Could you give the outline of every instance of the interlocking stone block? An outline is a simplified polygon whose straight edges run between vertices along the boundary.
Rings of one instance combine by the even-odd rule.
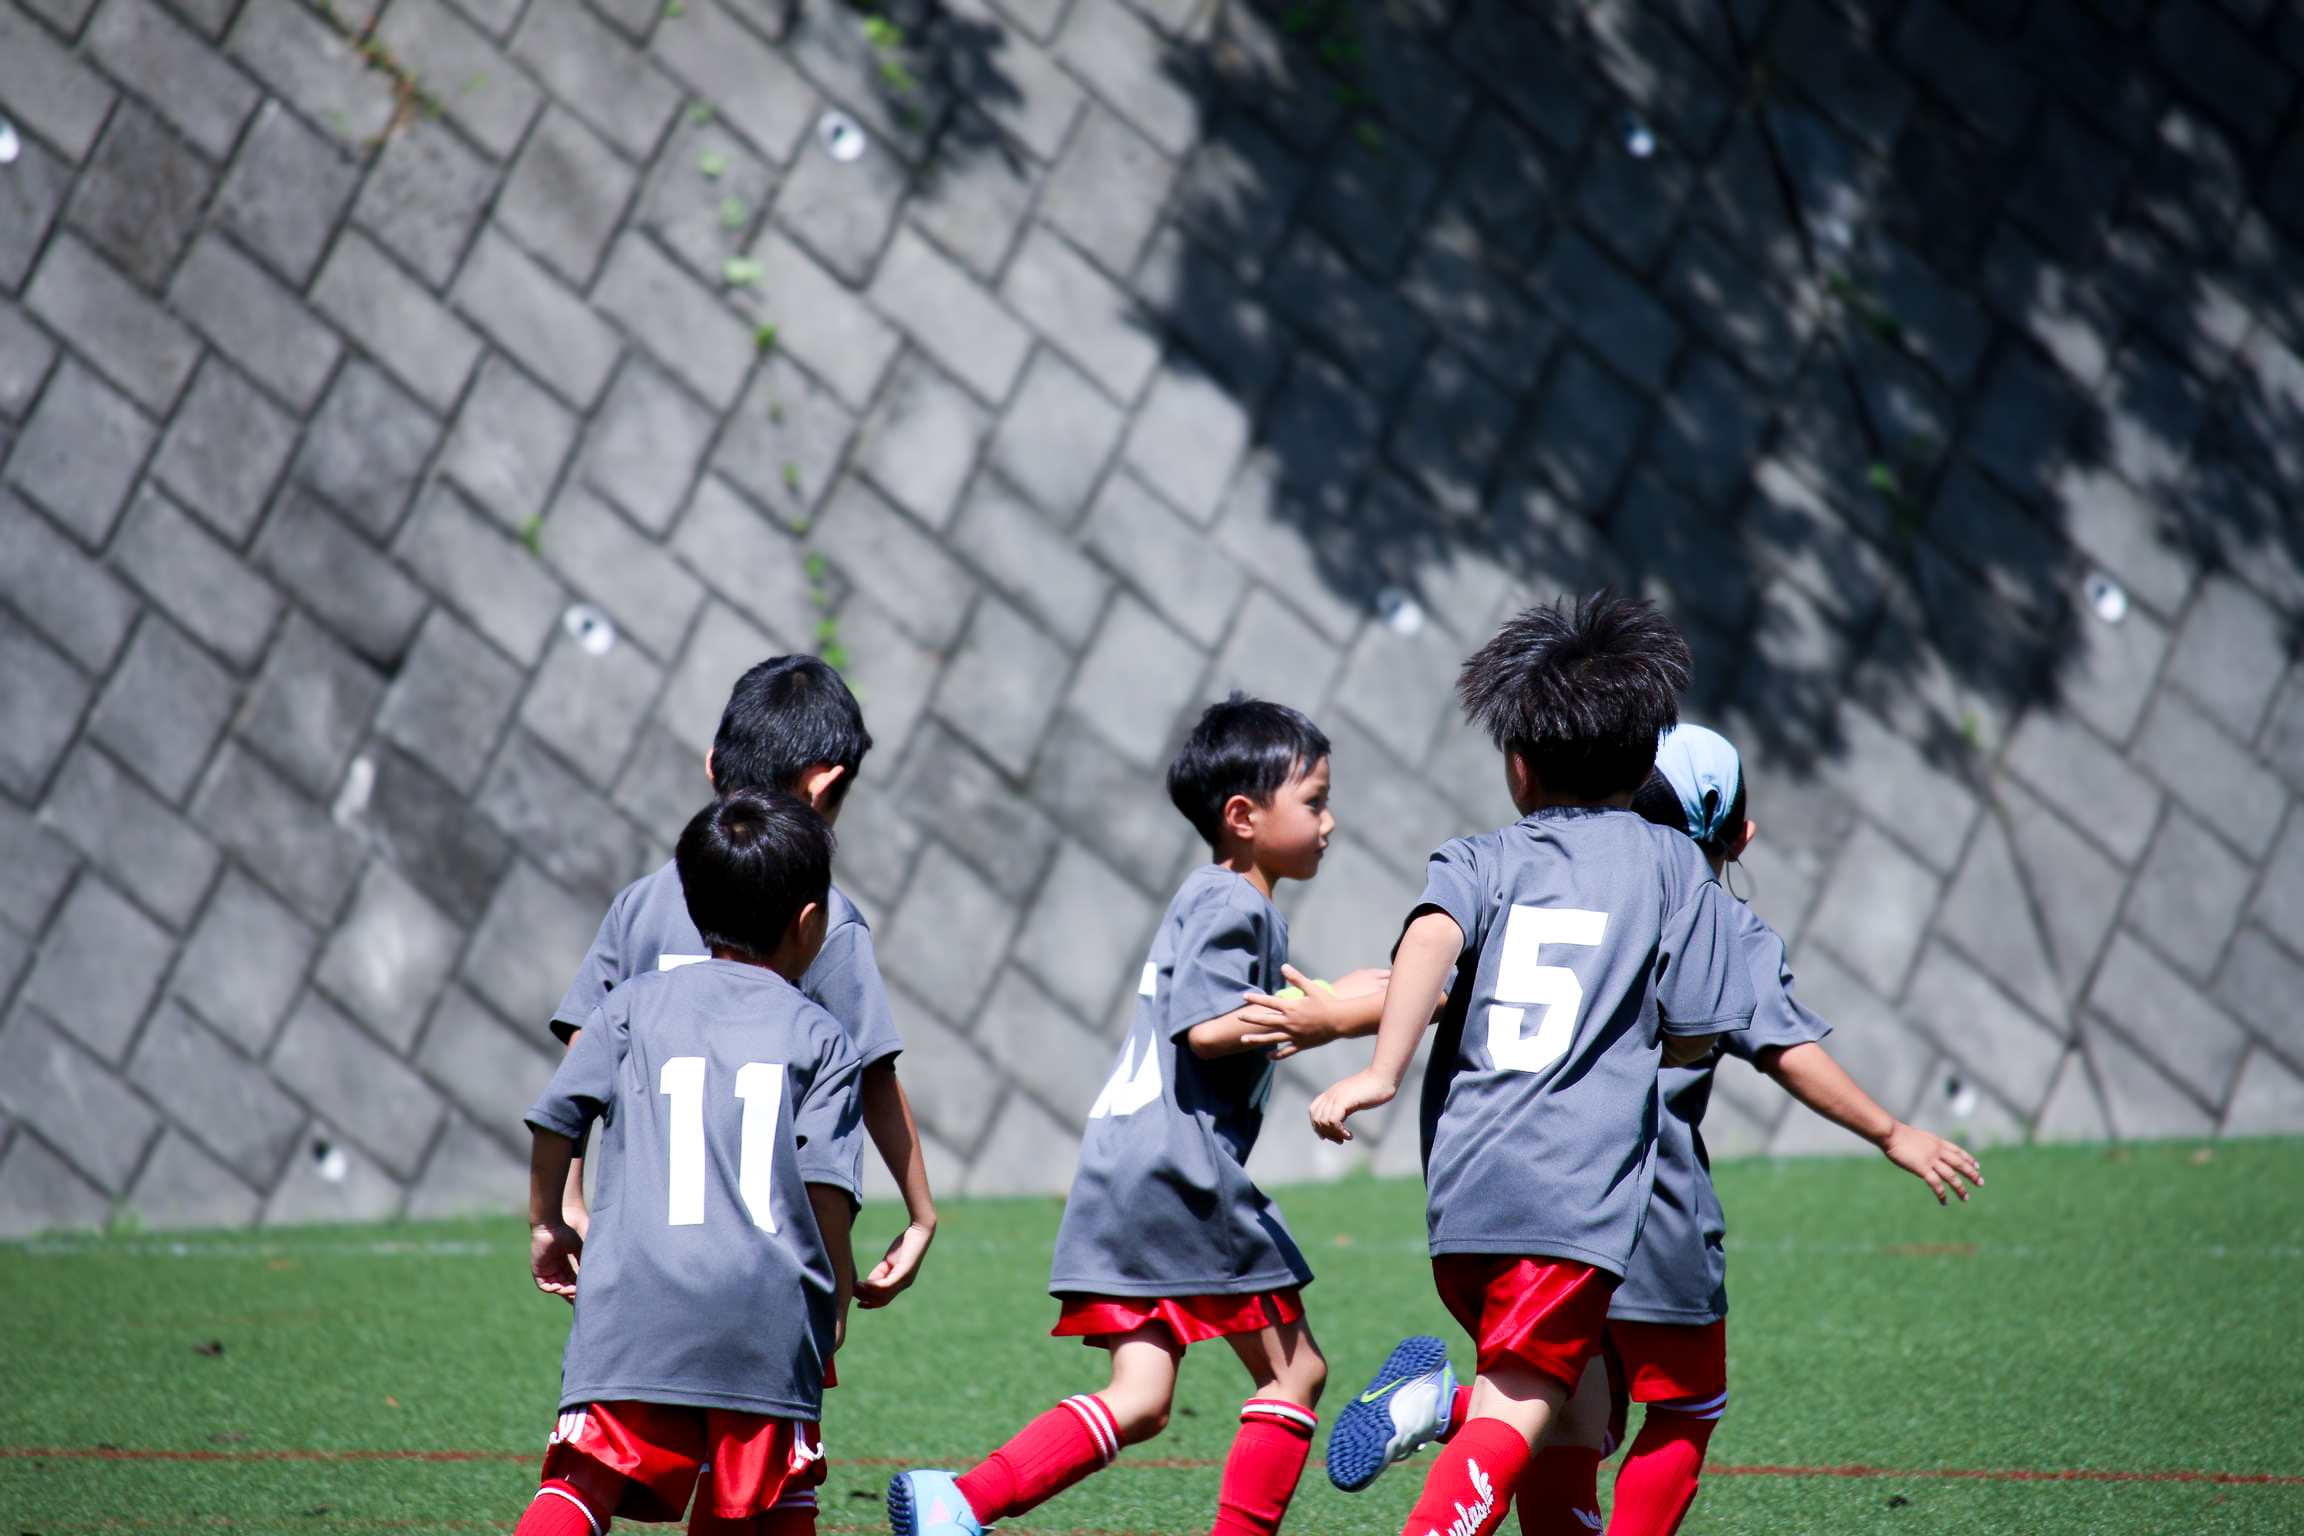
[[[1045,348],[1036,354],[995,436],[989,455],[991,463],[1037,504],[1065,524],[1075,518],[1100,477],[1126,422],[1126,416],[1069,364]]]
[[[1860,979],[1884,997],[1897,997],[1937,904],[1941,886],[1926,867],[1897,848],[1868,823],[1860,823],[1845,844],[1806,933],[1810,942],[1820,942],[1851,967]]]
[[[72,168],[33,138],[25,140],[10,175],[0,183],[0,283],[13,293],[39,254],[50,228],[63,205],[73,178]]]
[[[1243,276],[1252,280],[1262,273],[1274,249],[1287,233],[1291,216],[1308,180],[1305,166],[1282,144],[1245,115],[1229,114],[1197,145],[1182,172],[1177,197],[1177,223]]]
[[[171,302],[219,348],[298,409],[310,409],[334,368],[341,345],[327,327],[312,317],[292,295],[222,239],[212,236],[201,239],[180,269],[170,291]],[[323,274],[322,289],[329,284],[328,274]]]
[[[436,411],[447,412],[461,393],[482,350],[479,339],[366,237],[350,231],[341,238],[312,288],[312,304],[345,330],[419,398]],[[485,236],[468,265],[457,298],[470,308],[473,273],[492,246]],[[495,313],[493,304],[482,303],[477,312],[486,316]]]
[[[1429,354],[1394,423],[1389,448],[1393,462],[1417,485],[1420,497],[1441,512],[1469,518],[1482,509],[1484,489],[1511,432],[1520,406],[1488,383],[1460,355],[1441,347]]]
[[[439,1097],[422,1078],[340,1012],[316,995],[308,995],[292,1015],[269,1059],[273,1071],[284,1084],[361,1145],[387,1169],[403,1177],[412,1175],[439,1123],[444,1108]]]
[[[1211,702],[1225,697],[1236,689],[1297,708],[1318,717],[1342,660],[1337,648],[1293,610],[1261,586],[1252,585],[1207,676],[1204,693]]]
[[[2277,615],[2250,591],[2229,579],[2211,578],[2202,587],[2177,636],[2167,675],[2240,741],[2253,741],[2291,660],[2291,644]]]
[[[259,1193],[181,1132],[170,1127],[156,1143],[125,1202],[145,1226],[155,1231],[246,1226],[254,1220],[262,1204]]]
[[[1363,603],[1331,589],[1325,582],[1301,580],[1300,573],[1319,571],[1321,555],[1307,531],[1317,514],[1278,482],[1275,470],[1252,459],[1235,481],[1217,525],[1217,541],[1249,570],[1275,583],[1275,590],[1333,640],[1347,644],[1356,633],[1366,612]],[[1358,425],[1352,415],[1341,418]]]
[[[1442,720],[1453,712],[1453,684],[1462,659],[1457,641],[1429,623],[1413,635],[1402,635],[1383,625],[1367,625],[1352,648],[1335,695],[1338,704],[1352,713],[1386,748],[1408,763],[1422,760]]]
[[[2004,1100],[2027,1107],[2044,1101],[2065,1050],[2061,1035],[2017,1005],[1975,969],[1944,946],[1930,946],[1914,972],[1903,1012]]]
[[[462,986],[451,986],[433,1014],[416,1057],[417,1065],[486,1132],[501,1141],[516,1141],[525,1134],[524,1116],[553,1071],[555,1059],[544,1052],[550,1037],[540,1030],[526,1035],[512,1030]]]
[[[390,135],[353,208],[354,219],[436,291],[443,286],[454,271],[484,211],[496,194],[497,173],[493,166],[452,131],[428,119],[418,119]],[[509,185],[500,203],[513,197]]]
[[[2231,20],[2200,0],[2181,0],[2159,8],[2150,33],[2155,52],[2173,75],[2213,113],[2258,147],[2266,145],[2276,132],[2294,92],[2295,76],[2248,39]]]
[[[931,725],[908,755],[896,790],[921,827],[939,834],[949,848],[973,863],[1005,898],[1019,903],[1033,891],[1056,848],[1058,830],[1032,802],[1017,792],[958,736],[941,726]]]
[[[1103,1020],[1120,990],[1138,971],[1160,909],[1152,899],[1080,843],[1066,839],[1020,931],[1014,956],[1052,993],[1083,1018]],[[989,1031],[1003,1012],[995,999],[979,1029]],[[1091,1101],[1101,1078],[1088,1089]]]
[[[1111,579],[1060,535],[999,478],[981,478],[951,530],[952,547],[974,563],[987,581],[1034,615],[1070,647],[1084,645],[1102,611]]]
[[[647,531],[662,534],[685,501],[698,464],[714,433],[714,417],[658,370],[641,360],[627,362],[602,406],[586,446],[583,470],[590,483],[614,499]]]
[[[1355,843],[1368,849],[1403,879],[1421,882],[1429,855],[1450,837],[1474,831],[1475,824],[1437,793],[1427,776],[1398,762],[1348,717],[1336,717],[1327,725],[1332,745],[1332,800],[1338,810],[1340,826],[1349,826]]]
[[[572,894],[525,862],[515,859],[466,950],[459,972],[466,984],[518,1027],[533,1028],[539,1041],[548,1038],[544,1029],[595,934],[603,905]]]
[[[672,539],[671,547],[692,571],[725,600],[743,609],[790,648],[802,649],[812,640],[818,616],[801,546],[715,476],[708,476],[699,486]]]
[[[1242,571],[1205,536],[1127,473],[1108,478],[1084,526],[1086,541],[1118,576],[1132,584],[1169,619],[1203,646],[1213,646],[1221,639],[1247,584]]]
[[[348,147],[379,139],[392,122],[395,106],[389,82],[382,73],[368,70],[350,43],[318,13],[286,0],[246,0],[226,46],[235,59],[311,121],[332,131]]]
[[[163,619],[155,616],[141,626],[135,640],[105,690],[89,720],[89,735],[108,746],[169,801],[180,801],[195,780],[235,704],[237,690],[229,674]]]
[[[2304,1061],[2304,1025],[2293,1005],[2297,986],[2304,981],[2304,963],[2257,928],[2241,929],[2216,990],[2217,999],[2231,1009],[2289,1061]]]
[[[1558,148],[1573,151],[1582,141],[1587,123],[1598,106],[1594,89],[1571,64],[1559,38],[1538,19],[1494,0],[1476,0],[1465,23],[1459,25],[1453,47],[1455,61],[1498,96],[1501,104]]]
[[[1788,383],[1800,366],[1809,326],[1797,308],[1743,263],[1729,247],[1701,229],[1692,229],[1675,249],[1665,275],[1664,290],[1716,346],[1773,384]],[[1656,347],[1669,347],[1660,327],[1650,323],[1641,334]],[[1661,373],[1634,374],[1652,390],[1660,385]],[[1580,272],[1573,282],[1589,285],[1596,270]],[[1643,349],[1633,367],[1640,368],[1652,353]],[[1562,318],[1574,329],[1576,321],[1563,310]],[[1582,290],[1597,298],[1601,295],[1587,285]]]
[[[711,467],[788,527],[802,528],[831,485],[855,428],[855,420],[829,389],[778,350],[761,365],[746,396],[722,429]]]
[[[641,55],[581,6],[530,7],[510,43],[511,54],[530,68],[557,99],[577,111],[630,156],[645,158],[682,102],[680,90]]]
[[[254,666],[283,605],[272,587],[165,498],[149,492],[140,496],[112,550],[114,566],[188,630],[241,669]]]
[[[273,890],[298,905],[303,916],[329,923],[337,913],[359,867],[360,851],[357,841],[252,754],[228,742],[220,753],[191,805],[192,817]]]
[[[2300,955],[2304,955],[2304,818],[2291,817],[2280,841],[2264,864],[2251,914],[2254,919]]]
[[[674,25],[658,26],[650,43],[655,57],[687,84],[771,160],[787,163],[813,118],[813,99],[807,83],[783,56],[767,47],[728,10],[708,0],[697,0]]]
[[[728,258],[742,252],[758,210],[768,204],[778,180],[773,167],[716,117],[699,122],[692,114],[681,119],[660,150],[645,183],[633,219],[637,227],[653,235],[678,260],[707,281],[719,281]]]
[[[242,141],[240,152],[214,202],[217,221],[289,280],[300,285],[309,276],[359,182],[359,169],[335,147],[306,127],[279,99],[266,100]]]
[[[1247,411],[1208,375],[1180,359],[1171,359],[1156,375],[1131,428],[1124,456],[1139,477],[1162,493],[1169,502],[1203,525],[1212,520],[1235,468],[1251,437]]]
[[[600,602],[629,637],[662,659],[675,656],[705,594],[700,584],[659,546],[641,536],[603,501],[581,488],[563,492],[544,524],[542,545],[545,558],[577,588]]]
[[[429,615],[385,694],[376,728],[467,793],[475,787],[519,698],[524,681],[520,671],[448,613],[436,609]]]
[[[107,0],[86,36],[87,51],[116,79],[138,93],[208,155],[219,160],[230,153],[245,122],[261,100],[261,93],[196,35],[148,0]]]
[[[2112,752],[2084,726],[2036,709],[2025,717],[2010,740],[2004,760],[2008,770],[2051,803],[2093,806],[2083,829],[2124,863],[2133,864],[2142,854],[2157,821],[2159,796],[2153,785]]]
[[[947,131],[938,156],[927,168],[909,212],[915,227],[982,279],[990,280],[1006,262],[1036,191],[1029,161],[1012,149],[990,123],[973,111],[964,111]]]
[[[392,0],[377,22],[377,34],[396,57],[440,98],[445,115],[492,157],[503,159],[517,149],[543,98],[537,87],[478,30],[439,0]]]
[[[821,143],[810,137],[802,142],[791,171],[776,199],[776,225],[803,245],[845,282],[859,285],[870,277],[909,188],[906,167],[882,144],[871,145],[857,161],[836,162]]]
[[[1414,241],[1441,179],[1434,165],[1406,142],[1386,139],[1374,145],[1356,133],[1338,141],[1305,203],[1307,216],[1375,274],[1390,278]]]
[[[169,990],[246,1053],[260,1056],[302,985],[318,940],[307,925],[237,870],[227,870],[178,960]]]
[[[2289,800],[2282,785],[2180,695],[2163,690],[2136,738],[2135,761],[2167,787],[2172,795],[2251,858],[2260,858],[2269,850]]]
[[[824,507],[817,530],[818,548],[862,591],[873,597],[904,630],[930,646],[947,647],[956,637],[976,585],[963,567],[859,479],[843,479]]]
[[[896,984],[889,988],[892,1009],[906,1047],[901,1067],[910,1100],[924,1127],[955,1146],[968,1148],[976,1145],[1006,1089],[1001,1077],[959,1032],[942,1020],[937,1010]]]
[[[1112,114],[1091,105],[1052,172],[1042,199],[1042,219],[1116,277],[1132,271],[1159,221],[1161,210],[1176,176],[1176,168],[1155,146]]]
[[[440,469],[507,527],[516,530],[545,506],[579,430],[575,418],[515,365],[493,354],[484,363],[441,458]]]
[[[324,1120],[314,1120],[264,1206],[259,1222],[265,1227],[389,1220],[402,1212],[405,1196],[401,1185],[373,1157]]]
[[[972,1017],[985,995],[1016,924],[1016,912],[1005,898],[962,860],[934,842],[924,848],[908,890],[875,947],[886,974],[931,1003],[938,1013],[964,1021]]]
[[[1274,305],[1338,357],[1371,388],[1386,396],[1398,389],[1413,369],[1425,336],[1416,312],[1392,293],[1363,279],[1332,246],[1308,230],[1299,229],[1283,248],[1265,285],[1265,293]]]
[[[1081,1125],[1112,1068],[1110,1044],[1076,1020],[1021,972],[1004,968],[989,998],[975,1032],[976,1041],[1009,1078],[1067,1126]]]
[[[1999,817],[1984,817],[1969,844],[1968,851],[1948,891],[1936,928],[1938,936],[1951,939],[1985,972],[2042,1020],[2057,1020],[2064,1014],[2065,992],[2034,914],[2036,896],[2028,890],[2015,852]],[[2051,899],[2053,886],[2038,892],[2039,900]]]
[[[310,497],[292,488],[267,525],[255,549],[256,560],[307,607],[370,659],[387,666],[401,654],[428,604],[424,592],[373,546]]]
[[[725,604],[708,601],[684,652],[663,690],[658,703],[658,719],[686,748],[694,761],[711,749],[732,686],[747,669],[781,651],[775,642]],[[872,720],[876,745],[889,752],[879,717]],[[682,799],[692,798],[693,783],[682,791]]]
[[[4,858],[13,878],[8,886],[0,888],[0,917],[26,933],[38,933],[79,866],[69,847],[10,805],[0,804],[0,858]]]
[[[1662,390],[1683,334],[1677,321],[1591,244],[1571,232],[1557,239],[1531,280],[1535,292],[1567,328],[1641,387],[1650,391]]]
[[[2087,1001],[2093,1011],[2114,1025],[2169,1078],[2210,1106],[2223,1104],[2249,1041],[2240,1025],[2123,928],[2110,942]]]
[[[889,496],[931,529],[942,530],[950,521],[990,425],[990,416],[962,389],[925,361],[915,360],[902,365],[874,415],[865,425],[854,463]]]
[[[851,408],[862,409],[870,403],[880,379],[901,346],[901,338],[890,326],[790,240],[771,232],[754,248],[753,255],[762,265],[760,311],[764,320],[777,325],[777,344],[823,381]]]
[[[244,542],[263,509],[295,443],[296,423],[221,360],[211,358],[203,367],[154,458],[153,471],[162,484],[229,541]]]
[[[213,178],[213,169],[148,112],[131,103],[118,110],[77,185],[66,211],[66,222],[147,288],[159,288],[197,224]]]
[[[77,237],[67,234],[52,242],[26,293],[26,308],[74,344],[119,387],[146,408],[165,414],[180,394],[198,359],[198,343],[189,331],[139,291]]]
[[[408,1193],[407,1215],[412,1221],[455,1217],[500,1216],[526,1212],[528,1193],[528,1163],[525,1156],[515,1157],[498,1138],[490,1136],[452,1112],[425,1162],[423,1172]]]
[[[1490,375],[1516,392],[1533,387],[1552,348],[1558,327],[1490,266],[1483,238],[1460,219],[1444,216],[1430,230],[1403,277],[1399,290],[1425,319]]]
[[[31,1134],[21,1134],[12,1139],[5,1163],[0,1163],[0,1234],[15,1238],[50,1231],[101,1229],[111,1216],[111,1200]]]
[[[2168,632],[2146,613],[2135,609],[2118,625],[2107,625],[2088,613],[2076,594],[2070,604],[2074,614],[2066,630],[2067,652],[2059,661],[2057,682],[2066,707],[2117,743],[2129,740],[2160,676],[2161,665],[2169,650]]]
[[[1291,918],[1290,945],[1293,963],[1313,976],[1337,976],[1359,967],[1380,963],[1397,939],[1406,916],[1414,908],[1423,887],[1422,878],[1397,875],[1350,835],[1340,833],[1331,843],[1322,865],[1326,878],[1307,887]]]
[[[1035,800],[1059,817],[1078,835],[1093,840],[1098,851],[1146,890],[1162,892],[1196,840],[1188,826],[1164,800],[1163,786],[1153,774],[1133,765],[1097,733],[1062,716],[1053,730],[1030,785]]]
[[[1052,1117],[1033,1097],[1013,1090],[1001,1101],[999,1112],[969,1168],[963,1188],[965,1194],[991,1196],[1054,1195],[1068,1188],[1078,1163],[1078,1136],[1067,1122]]]
[[[352,903],[321,955],[314,979],[336,1002],[399,1051],[408,1050],[454,964],[463,941],[463,931],[386,864],[372,861],[363,873]]]
[[[319,626],[293,613],[265,661],[238,727],[239,735],[316,799],[332,798],[354,748],[360,743],[384,686],[381,678]]]
[[[109,1192],[121,1192],[132,1178],[161,1123],[156,1112],[101,1063],[83,1051],[34,1012],[20,1011],[0,1037],[0,1105],[56,1147],[80,1172]]]
[[[173,1119],[250,1183],[269,1186],[298,1141],[307,1113],[261,1069],[180,1007],[169,1003],[156,1012],[129,1064],[129,1078],[157,1103],[166,1104]],[[156,1156],[165,1157],[172,1149],[165,1143]]]
[[[1023,325],[960,269],[909,229],[898,230],[869,292],[872,302],[902,327],[940,363],[984,399],[997,403],[1008,396],[1026,359],[1032,338]]]
[[[1197,694],[1201,657],[1194,646],[1132,597],[1123,596],[1111,605],[1095,641],[1080,663],[1066,707],[1101,733],[1130,760],[1146,769],[1163,763],[1177,738],[1180,713]]]
[[[521,724],[599,787],[613,783],[646,714],[662,687],[664,673],[632,647],[621,644],[603,656],[592,656],[564,633],[556,642],[532,681],[520,711]]]
[[[58,347],[37,326],[33,325],[18,306],[0,300],[0,417],[21,421],[33,405],[58,355]]]
[[[593,294],[594,305],[618,322],[659,362],[718,409],[725,411],[740,393],[758,350],[751,328],[643,237],[629,232],[620,239]]]
[[[8,102],[11,116],[52,143],[75,163],[86,158],[116,100],[117,93],[28,16],[12,8],[0,16],[0,99]]]
[[[567,592],[534,554],[473,509],[452,489],[436,485],[405,524],[393,547],[395,555],[424,583],[477,629],[523,665],[534,665],[568,601]]]
[[[936,713],[1008,772],[1021,779],[1026,773],[1061,697],[1071,666],[1071,653],[1007,604],[988,596],[977,603],[970,626],[944,672],[935,702]]]
[[[1141,131],[1166,153],[1178,157],[1191,147],[1197,127],[1198,107],[1189,88],[1161,65],[1162,49],[1157,37],[1120,0],[1075,0],[1056,44],[1056,53],[1105,105]]]
[[[1266,396],[1285,366],[1295,338],[1291,330],[1239,278],[1168,225],[1157,234],[1135,277],[1136,289],[1144,304],[1217,374],[1239,389],[1246,404]]]
[[[495,221],[539,260],[580,289],[588,285],[620,223],[638,180],[637,172],[576,117],[549,105],[527,140],[495,204]]]
[[[19,1000],[70,1032],[84,1046],[112,1063],[123,1059],[173,954],[171,936],[109,885],[92,876],[80,879],[43,941]]]
[[[366,807],[351,819],[377,849],[457,921],[471,926],[481,919],[512,853],[503,838],[453,787],[409,755],[380,742],[366,755],[376,771]]]
[[[10,493],[0,489],[0,540],[9,550],[9,560],[0,563],[0,598],[83,666],[99,674],[108,669],[141,608],[125,587]]]
[[[2226,1136],[2278,1135],[2304,1115],[2304,1080],[2263,1049],[2252,1052],[2244,1064],[2219,1132]]]
[[[2178,808],[2168,813],[2130,891],[2125,915],[2128,926],[2195,980],[2203,983],[2213,976],[2236,927],[2256,873],[2203,826]]]

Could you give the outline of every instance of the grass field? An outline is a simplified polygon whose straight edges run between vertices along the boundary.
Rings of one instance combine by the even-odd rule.
[[[1878,1162],[1739,1163],[1718,1170],[1731,1225],[1732,1391],[1687,1536],[1790,1531],[2137,1533],[2304,1531],[2304,1141],[1998,1152],[1976,1205],[1940,1212],[1914,1183]],[[0,1246],[0,1536],[109,1529],[480,1530],[509,1528],[526,1500],[553,1409],[564,1308],[528,1289],[518,1225],[473,1223],[291,1232],[69,1239]],[[1042,1293],[1057,1201],[952,1202],[923,1284],[889,1312],[859,1315],[828,1410],[827,1531],[878,1532],[886,1472],[901,1463],[966,1464],[1056,1397],[1100,1385],[1098,1353],[1044,1336],[1054,1308]],[[1418,1186],[1359,1182],[1286,1193],[1283,1204],[1322,1277],[1307,1298],[1341,1398],[1404,1331],[1438,1331],[1466,1364],[1466,1346],[1437,1308],[1423,1256]],[[1010,1530],[1187,1535],[1206,1529],[1244,1375],[1219,1346],[1189,1361],[1173,1429]],[[1392,1536],[1413,1499],[1420,1462],[1350,1499],[1309,1471],[1289,1527],[1308,1536]],[[876,1247],[899,1217],[875,1207],[860,1230]]]

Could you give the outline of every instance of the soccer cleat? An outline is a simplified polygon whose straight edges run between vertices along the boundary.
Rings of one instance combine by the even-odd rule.
[[[1458,1385],[1441,1339],[1417,1335],[1398,1345],[1362,1394],[1341,1408],[1327,1446],[1327,1470],[1334,1486],[1348,1492],[1365,1488],[1389,1465],[1407,1458],[1420,1447],[1443,1436]]]
[[[985,1529],[958,1488],[953,1473],[941,1470],[922,1470],[899,1473],[890,1480],[886,1501],[893,1536],[984,1536]]]

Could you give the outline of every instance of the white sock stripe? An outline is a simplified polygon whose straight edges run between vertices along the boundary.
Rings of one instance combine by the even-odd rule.
[[[1297,1405],[1277,1400],[1252,1399],[1243,1405],[1241,1416],[1244,1421],[1252,1417],[1266,1417],[1295,1423],[1309,1431],[1317,1429],[1318,1420],[1315,1414]]]
[[[1690,1417],[1710,1419],[1716,1419],[1724,1413],[1729,1396],[1726,1390],[1713,1397],[1701,1400],[1686,1400],[1654,1403],[1651,1407]]]
[[[816,1508],[818,1502],[815,1494],[811,1491],[785,1495],[777,1500],[770,1508],[775,1509],[800,1508]]]
[[[1116,1457],[1121,1444],[1117,1422],[1108,1406],[1092,1394],[1082,1394],[1064,1400],[1063,1405],[1081,1419],[1098,1445],[1102,1461],[1108,1464]]]
[[[603,1536],[602,1529],[596,1517],[584,1502],[566,1489],[546,1486],[539,1488],[537,1497],[553,1496],[567,1501],[579,1509],[595,1536]]]

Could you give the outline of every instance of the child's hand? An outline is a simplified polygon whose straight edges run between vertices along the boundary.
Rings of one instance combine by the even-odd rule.
[[[1288,997],[1248,992],[1238,1016],[1252,1031],[1240,1037],[1244,1045],[1274,1047],[1269,1056],[1277,1061],[1341,1038],[1346,1020],[1337,991],[1328,984],[1313,981],[1291,965],[1283,964],[1283,973],[1299,996]]]
[[[869,1274],[858,1281],[855,1293],[856,1304],[866,1310],[886,1306],[914,1282],[933,1237],[933,1230],[915,1223],[907,1226],[891,1244],[882,1259]]]
[[[531,1232],[531,1268],[537,1287],[546,1293],[559,1296],[573,1304],[577,1291],[577,1281],[583,1238],[563,1220],[534,1225]]]
[[[1885,1156],[1897,1166],[1924,1180],[1942,1205],[1947,1203],[1948,1193],[1957,1195],[1965,1204],[1971,1196],[1964,1179],[1980,1189],[1984,1182],[1978,1161],[1964,1149],[1942,1137],[1899,1121],[1880,1145]]]
[[[1388,1103],[1396,1094],[1396,1085],[1389,1084],[1372,1071],[1364,1070],[1333,1085],[1316,1098],[1311,1107],[1310,1115],[1315,1132],[1325,1140],[1341,1143],[1353,1139],[1345,1123],[1353,1113]]]

